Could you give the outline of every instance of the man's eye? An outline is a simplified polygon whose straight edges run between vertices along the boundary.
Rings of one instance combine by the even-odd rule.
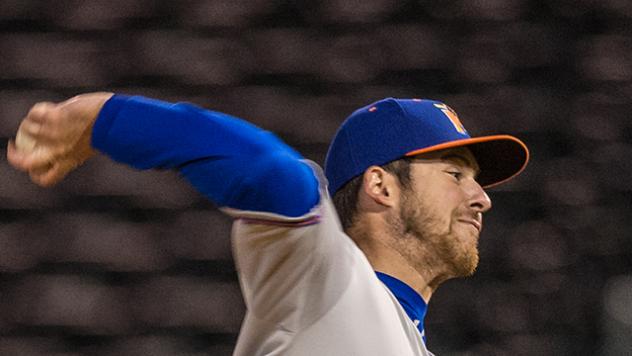
[[[457,171],[447,171],[447,173],[451,175],[458,180],[460,180],[462,176],[462,173]]]

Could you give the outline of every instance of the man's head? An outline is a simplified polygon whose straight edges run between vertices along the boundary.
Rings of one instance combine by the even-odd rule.
[[[325,169],[330,189],[344,229],[348,231],[354,226],[359,215],[379,211],[383,213],[391,235],[399,237],[391,242],[401,254],[417,255],[420,251],[410,251],[416,248],[433,249],[432,253],[449,265],[452,275],[467,275],[472,273],[478,261],[477,244],[483,213],[491,207],[491,202],[481,187],[499,184],[518,174],[528,162],[528,152],[525,145],[516,138],[506,135],[471,138],[454,112],[443,103],[429,100],[388,98],[374,103],[356,111],[344,122],[332,142],[326,160]],[[410,244],[409,238],[422,243]]]
[[[448,274],[455,277],[472,275],[478,263],[478,238],[483,225],[482,215],[491,208],[491,201],[476,180],[479,168],[474,157],[467,148],[460,147],[425,153],[415,157],[411,162],[410,169],[411,182],[409,186],[394,190],[394,195],[399,195],[399,200],[386,224],[393,230],[389,233],[395,238],[390,241],[396,244],[400,243],[400,253],[409,255],[411,260],[423,254],[418,249],[423,248],[429,250],[446,268]]]

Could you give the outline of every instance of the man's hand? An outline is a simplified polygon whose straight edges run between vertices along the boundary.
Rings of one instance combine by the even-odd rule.
[[[38,185],[46,187],[54,185],[65,177],[69,173],[97,153],[91,146],[92,128],[101,109],[105,103],[113,94],[100,92],[80,95],[60,103],[41,102],[34,105],[21,123],[16,136],[16,142],[9,141],[7,152],[8,161],[16,168],[29,173],[31,180]]]

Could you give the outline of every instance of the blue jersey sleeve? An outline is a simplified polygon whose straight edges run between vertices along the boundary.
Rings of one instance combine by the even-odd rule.
[[[299,154],[270,133],[240,119],[221,113],[202,109],[193,105],[182,103],[174,104],[137,96],[114,95],[103,107],[94,125],[92,136],[92,146],[117,161],[139,169],[177,169],[199,191],[218,205],[243,210],[268,212],[294,217],[304,215],[319,202],[318,182],[313,172]]]

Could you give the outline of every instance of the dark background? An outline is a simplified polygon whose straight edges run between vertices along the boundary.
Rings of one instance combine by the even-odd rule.
[[[632,191],[632,122],[628,116],[632,105],[632,2],[621,0],[534,0],[420,1],[368,0],[287,1],[203,0],[98,0],[74,1],[0,0],[0,142],[4,148],[30,106],[39,100],[60,101],[78,93],[102,90],[187,102],[240,116],[276,133],[308,157],[322,164],[327,145],[340,122],[354,109],[386,96],[430,98],[445,101],[456,110],[471,134],[510,133],[521,137],[531,148],[532,160],[524,174],[510,183],[488,191],[494,203],[480,243],[481,263],[475,277],[447,282],[433,297],[426,322],[428,345],[437,355],[632,355],[632,241],[630,234]],[[0,162],[0,355],[230,355],[244,311],[229,246],[230,221],[172,172],[137,172],[99,156],[50,190],[31,185],[25,175]]]

